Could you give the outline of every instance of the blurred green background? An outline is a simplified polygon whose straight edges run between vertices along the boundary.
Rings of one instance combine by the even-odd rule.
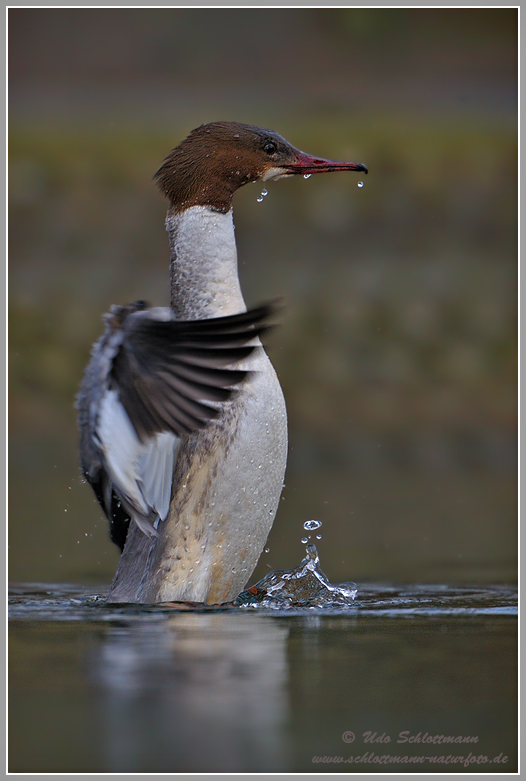
[[[164,228],[165,204],[151,177],[168,151],[199,123],[227,119],[271,127],[302,150],[325,157],[363,162],[371,171],[358,190],[358,176],[343,174],[271,183],[264,203],[255,202],[261,186],[251,184],[239,192],[234,203],[242,285],[249,305],[282,295],[286,304],[282,326],[270,339],[269,352],[283,384],[290,417],[290,450],[286,486],[268,547],[251,582],[271,569],[295,566],[303,554],[303,521],[322,520],[321,565],[332,580],[511,581],[516,576],[517,70],[517,9],[28,9],[9,10],[9,228],[10,448],[9,453],[10,577],[19,580],[110,582],[119,559],[90,489],[79,480],[74,399],[91,346],[102,330],[101,316],[111,304],[144,298],[156,305],[168,305],[168,243]]]

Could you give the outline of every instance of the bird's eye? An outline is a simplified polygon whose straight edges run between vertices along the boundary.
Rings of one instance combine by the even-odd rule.
[[[264,151],[269,154],[272,154],[277,151],[277,145],[273,142],[267,142],[264,147]]]

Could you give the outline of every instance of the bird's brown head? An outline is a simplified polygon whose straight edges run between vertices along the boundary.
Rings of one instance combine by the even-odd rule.
[[[168,155],[154,177],[161,191],[170,201],[172,209],[177,212],[193,206],[209,206],[225,213],[231,208],[233,195],[238,188],[250,182],[274,180],[298,174],[310,175],[317,173],[336,171],[359,171],[367,173],[367,169],[363,164],[357,163],[330,161],[308,155],[292,147],[283,137],[271,130],[234,122],[215,122],[197,127]]]

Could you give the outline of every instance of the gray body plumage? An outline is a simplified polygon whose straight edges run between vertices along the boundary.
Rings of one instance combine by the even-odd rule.
[[[260,556],[276,514],[283,483],[287,453],[287,424],[285,404],[280,385],[269,359],[260,347],[232,368],[249,372],[230,400],[216,403],[220,413],[203,429],[182,436],[174,467],[170,510],[166,521],[158,525],[159,539],[147,540],[133,527],[109,595],[110,600],[149,602],[167,601],[226,602],[234,599],[247,582]],[[206,320],[246,311],[238,280],[237,257],[232,212],[222,214],[206,207],[194,207],[167,219],[171,247],[172,313],[178,319]]]
[[[204,207],[196,207],[167,222],[171,232],[173,309],[143,309],[139,306],[115,307],[105,316],[106,332],[95,346],[78,398],[82,469],[108,516],[113,540],[124,548],[109,596],[110,601],[131,602],[187,601],[223,603],[234,598],[246,583],[259,558],[275,516],[283,483],[287,449],[287,426],[284,399],[276,374],[258,339],[270,310],[247,313],[238,283],[237,258],[231,212],[224,216]],[[177,410],[171,425],[140,414],[142,402],[156,411],[156,395],[163,401],[180,389],[181,355],[179,328],[190,321],[212,333],[204,338],[199,332],[184,353],[185,367],[201,371],[199,389],[183,387],[184,410]],[[156,331],[173,328],[177,344],[160,342],[157,334],[143,330],[157,320]],[[166,379],[166,362],[173,362],[170,387],[159,388]],[[204,383],[218,383],[222,387],[204,388]],[[157,361],[152,370],[150,352]],[[236,384],[235,393],[224,386]],[[198,415],[193,426],[190,413]],[[245,325],[235,326],[239,317]]]

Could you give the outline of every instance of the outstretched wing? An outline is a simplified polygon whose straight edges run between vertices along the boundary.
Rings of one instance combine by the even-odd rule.
[[[249,372],[229,367],[248,357],[259,345],[257,338],[269,329],[268,321],[275,309],[268,305],[238,315],[197,321],[177,321],[169,319],[169,310],[145,310],[141,304],[115,308],[106,316],[107,330],[94,349],[78,399],[81,434],[81,460],[84,471],[109,520],[112,540],[123,548],[130,517],[150,536],[155,535],[158,522],[166,518],[169,510],[174,464],[182,435],[203,427],[220,413],[220,409],[205,402],[226,402]]]
[[[225,368],[246,358],[258,345],[252,341],[269,329],[268,320],[273,308],[267,305],[239,315],[196,321],[161,321],[144,316],[147,312],[136,312],[124,321],[122,344],[113,362],[110,375],[110,387],[118,390],[119,398],[131,421],[140,440],[144,441],[158,432],[169,431],[177,435],[202,428],[210,418],[216,417],[219,411],[203,401],[227,401],[232,394],[232,387],[242,382],[247,375],[247,371]]]

